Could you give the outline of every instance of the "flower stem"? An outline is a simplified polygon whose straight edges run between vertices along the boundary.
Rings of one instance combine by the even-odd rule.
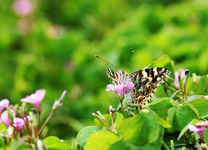
[[[207,77],[206,83],[201,93],[201,95],[202,95],[206,88],[208,84],[208,74]]]
[[[171,150],[169,148],[163,140],[162,144],[165,150]]]
[[[186,96],[186,84],[184,84],[184,89],[183,96],[185,102]]]
[[[25,128],[28,135],[28,141],[29,145],[31,142],[31,130],[30,130],[28,121],[27,114],[28,113],[24,112],[25,122]]]
[[[41,133],[45,126],[52,116],[54,112],[55,111],[51,111],[50,115],[48,117],[45,121],[38,133],[37,135],[39,135]]]

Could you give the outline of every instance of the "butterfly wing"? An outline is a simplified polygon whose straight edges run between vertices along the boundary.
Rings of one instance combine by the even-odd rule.
[[[106,72],[107,75],[110,80],[116,85],[120,84],[125,82],[128,75],[123,69],[119,69],[118,73],[111,69],[107,69]]]
[[[170,75],[170,71],[168,69],[164,68],[146,68],[146,69],[133,72],[128,75],[127,81],[130,81],[134,83],[134,87],[129,93],[125,94],[125,98],[127,103],[130,104],[139,104],[140,109],[150,101],[150,99],[159,85],[165,83],[165,82]]]

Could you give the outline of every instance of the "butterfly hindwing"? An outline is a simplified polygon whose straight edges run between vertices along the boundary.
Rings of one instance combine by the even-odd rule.
[[[107,69],[107,72],[106,72],[109,79],[116,85],[123,83],[124,81],[127,82],[133,82],[134,84],[134,88],[130,90],[130,92],[126,94],[124,94],[127,104],[138,104],[139,108],[141,108],[145,105],[150,101],[150,99],[159,85],[164,83],[166,81],[170,74],[170,72],[168,69],[164,68],[147,68],[145,69],[133,72],[128,75],[123,69],[119,69],[118,73],[111,69]]]
[[[129,77],[130,81],[134,83],[134,87],[128,94],[132,95],[126,97],[131,97],[131,101],[130,101],[126,99],[127,103],[133,103],[139,104],[140,108],[142,108],[142,106],[147,105],[147,104],[150,100],[150,99],[159,85],[164,83],[166,81],[170,74],[170,72],[168,69],[164,68],[146,68],[146,69],[133,72],[134,73],[130,73],[128,77]]]

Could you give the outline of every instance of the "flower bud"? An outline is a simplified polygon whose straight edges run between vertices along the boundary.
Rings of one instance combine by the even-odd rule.
[[[37,115],[31,112],[29,112],[29,122],[35,127],[39,126],[38,125],[38,122]]]
[[[8,136],[12,136],[14,131],[14,127],[13,126],[9,126],[7,130],[7,132]]]
[[[115,110],[112,106],[111,104],[109,107],[109,110],[110,114],[111,114],[115,112]]]
[[[99,111],[92,113],[93,117],[96,117],[94,118],[103,120],[106,118],[100,113],[102,112]]]
[[[38,139],[37,142],[37,144],[38,150],[44,150],[45,148],[45,147],[42,141]]]
[[[59,100],[54,102],[52,109],[53,112],[55,112],[55,110],[56,110],[60,107],[62,106],[62,101],[67,92],[68,91],[64,90]]]
[[[189,71],[188,68],[185,72],[185,78],[183,82],[185,84],[186,84],[188,80]]]

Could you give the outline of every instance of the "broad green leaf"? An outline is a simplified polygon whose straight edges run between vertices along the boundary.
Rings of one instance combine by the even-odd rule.
[[[197,85],[197,94],[202,95],[200,94],[204,95],[208,95],[208,86],[206,87],[203,93],[202,92],[204,88],[207,81],[207,75],[203,76],[202,75]]]
[[[28,150],[28,147],[22,142],[24,141],[20,142],[22,141],[11,140],[13,141],[11,142],[9,148],[12,150]]]
[[[65,143],[54,143],[54,144],[47,146],[48,150],[63,150],[70,149],[72,146]]]
[[[195,118],[199,118],[199,115],[197,110],[195,109],[197,108],[192,107],[194,106],[188,103],[184,103],[183,105],[177,108],[174,120],[174,125],[176,129],[176,130],[181,131],[182,131],[183,128],[187,125]]]
[[[123,121],[124,119],[124,118],[123,114],[119,113],[118,113],[116,117],[116,120],[115,123],[117,129]]]
[[[163,109],[159,110],[156,112],[157,116],[158,116],[163,119],[166,120],[166,119],[168,115],[167,111],[169,110],[167,109]]]
[[[88,138],[89,138],[90,135],[99,130],[100,130],[100,128],[95,126],[89,126],[84,128],[78,133],[77,137],[77,141],[79,145],[83,147],[86,143]]]
[[[208,114],[208,108],[207,110],[208,106],[208,101],[206,99],[202,98],[194,100],[193,100],[189,102],[191,104],[197,109],[199,113],[199,117],[206,117]]]
[[[186,87],[187,94],[191,94],[192,95],[194,94],[199,95],[204,94],[202,95],[207,95],[208,93],[208,86],[206,87],[203,93],[202,92],[204,88],[207,81],[207,76],[201,76],[201,77],[197,83],[197,90],[195,94],[195,83],[193,81],[193,77],[189,77]],[[182,85],[182,90],[184,90],[183,86]],[[183,83],[183,79],[184,80],[183,78],[181,83]]]
[[[110,146],[111,146],[118,141],[119,141],[123,138],[116,135],[116,134],[110,131],[106,130],[100,130],[96,132],[91,135],[88,139],[86,145],[86,150],[97,150],[101,149],[104,150],[108,150]]]
[[[173,62],[169,57],[170,56],[164,55],[157,60],[148,66],[146,66],[150,68],[151,67],[163,67],[168,69],[172,72],[171,73],[170,77],[174,78],[174,75]]]
[[[148,107],[152,110],[157,111],[162,109],[166,109],[171,107],[176,106],[176,103],[173,99],[169,98],[164,98],[156,100],[148,105]]]
[[[207,146],[208,144],[208,129],[205,129],[204,132],[204,141],[206,144]]]
[[[138,150],[141,148],[139,147],[134,145],[130,143],[129,143],[123,139],[113,144],[109,149],[110,150]]]
[[[50,136],[46,138],[43,140],[44,145],[47,146],[47,147],[56,143],[60,143],[60,139],[58,137],[54,136]]]
[[[158,123],[160,123],[163,127],[168,128],[172,127],[171,126],[171,124],[163,119],[164,118],[157,117]]]
[[[5,143],[3,138],[0,138],[0,148],[1,146],[3,150],[7,150],[6,149]]]
[[[168,128],[166,129],[168,133],[174,133],[176,131],[174,125],[174,120],[176,109],[175,107],[172,107],[168,109],[168,115],[166,119],[166,121],[170,123],[171,124],[171,128]]]
[[[190,102],[194,100],[196,100],[202,98],[201,95],[193,95],[189,97],[188,97],[186,101],[184,102]]]
[[[154,142],[158,137],[159,135],[159,125],[157,121],[156,114],[152,111],[146,109],[144,110],[143,110],[139,113],[133,117],[128,118],[123,121],[120,126],[118,130],[118,134],[119,133],[123,136],[126,141],[135,145],[141,146],[149,142],[150,143]]]

